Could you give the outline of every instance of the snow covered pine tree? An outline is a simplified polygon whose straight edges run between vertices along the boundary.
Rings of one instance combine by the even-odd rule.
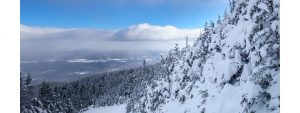
[[[212,23],[206,26],[202,35],[196,41],[192,47],[187,47],[182,49],[176,48],[171,50],[168,56],[161,61],[163,66],[168,71],[161,79],[147,85],[147,95],[143,96],[132,111],[166,113],[234,113],[279,113],[280,106],[279,81],[280,58],[279,53],[279,0],[230,0],[230,12],[225,14],[223,19],[217,22],[216,24]]]

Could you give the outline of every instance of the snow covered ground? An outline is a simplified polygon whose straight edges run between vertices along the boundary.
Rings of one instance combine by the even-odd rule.
[[[90,107],[88,111],[84,112],[85,113],[126,113],[126,104],[120,104],[122,105],[118,105],[110,106],[100,107],[94,108]]]

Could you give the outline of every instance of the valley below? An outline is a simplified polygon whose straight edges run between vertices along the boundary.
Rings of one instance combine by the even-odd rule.
[[[161,56],[145,56],[141,57],[134,57],[106,58],[77,58],[61,60],[53,60],[33,61],[35,60],[27,61],[21,61],[21,71],[24,76],[28,73],[32,74],[33,79],[32,84],[39,84],[43,81],[54,82],[69,82],[80,79],[81,78],[102,73],[121,70],[135,68],[144,66],[143,65],[143,61],[145,60],[148,66],[149,65],[154,64],[159,62],[160,58],[159,57]]]

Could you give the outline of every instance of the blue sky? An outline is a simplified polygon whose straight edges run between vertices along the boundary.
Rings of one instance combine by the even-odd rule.
[[[142,23],[148,23],[154,25],[170,25],[182,28],[202,28],[205,21],[214,20],[216,19],[218,15],[222,15],[228,4],[226,0],[21,0],[21,24],[32,26],[52,27],[67,28],[86,28],[109,29],[118,29],[125,28],[132,25],[136,25]]]

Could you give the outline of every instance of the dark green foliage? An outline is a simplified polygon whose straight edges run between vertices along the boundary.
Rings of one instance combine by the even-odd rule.
[[[24,81],[21,76],[21,112],[24,113],[30,112],[37,113],[43,112],[54,113],[60,112],[67,113],[71,113],[85,111],[90,105],[97,106],[104,106],[118,104],[128,102],[128,111],[131,111],[135,102],[138,102],[143,95],[145,95],[146,88],[145,84],[150,84],[154,80],[156,80],[162,76],[165,68],[161,68],[159,63],[155,65],[151,65],[135,69],[117,71],[113,72],[109,72],[84,78],[80,80],[69,83],[66,83],[62,85],[57,85],[54,83],[48,82],[44,82],[35,88],[39,89],[37,93],[38,96],[33,97],[32,90],[31,81],[32,79],[30,73]]]

